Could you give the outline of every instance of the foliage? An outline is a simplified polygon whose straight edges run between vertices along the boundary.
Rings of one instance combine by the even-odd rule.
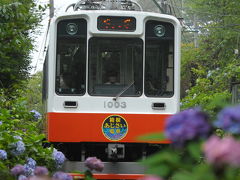
[[[194,45],[190,43],[188,44],[182,44],[181,49],[182,49],[181,54],[182,52],[181,63],[181,97],[185,97],[186,95],[186,91],[191,87],[195,85],[195,81],[196,79],[195,75],[192,70],[195,67],[197,67],[197,65],[195,61],[195,58],[198,52],[198,48],[194,48]]]
[[[32,75],[26,83],[26,88],[24,92],[24,96],[26,97],[27,105],[27,109],[30,111],[34,109],[42,114],[43,114],[42,99],[42,72],[37,72],[36,74]]]
[[[22,80],[24,80],[28,77],[28,73],[30,68],[30,53],[33,48],[33,36],[31,35],[41,20],[42,13],[45,7],[39,6],[36,5],[35,0],[1,0],[0,7],[0,64],[0,89],[3,88],[8,90],[8,92],[13,92],[22,85]]]
[[[203,116],[204,112],[200,112],[199,109],[189,109],[181,112],[171,117],[167,120],[165,132],[164,131],[165,138],[167,138],[173,142],[171,145],[163,149],[158,153],[153,155],[142,162],[145,165],[150,168],[147,173],[157,175],[167,180],[200,180],[204,179],[213,180],[233,180],[240,179],[240,152],[236,150],[240,148],[239,136],[240,132],[239,128],[232,128],[236,126],[240,128],[240,105],[233,107],[229,107],[221,111],[216,122],[217,126],[205,116]],[[221,133],[216,133],[216,128],[220,128],[222,129]],[[212,126],[206,132],[206,128],[202,127]],[[177,123],[181,121],[184,122],[181,126]],[[216,134],[221,135],[217,138]],[[203,125],[203,121],[205,121],[205,125]],[[162,133],[159,137],[163,135]]]
[[[201,105],[203,109],[209,111],[211,116],[216,116],[216,110],[222,107],[218,107],[218,103],[211,103],[216,99],[220,99],[226,103],[230,103],[230,98],[231,82],[233,78],[240,79],[239,55],[236,50],[239,50],[239,32],[238,27],[240,23],[240,12],[236,9],[240,6],[240,2],[237,0],[223,0],[219,1],[197,0],[190,1],[186,0],[187,14],[194,14],[198,16],[199,38],[199,47],[190,49],[189,44],[183,45],[182,68],[183,69],[182,74],[184,86],[183,92],[187,92],[186,94],[182,94],[183,97],[182,102],[182,109]]]
[[[53,148],[44,148],[43,146],[45,135],[40,132],[38,127],[41,120],[34,117],[34,113],[30,112],[26,109],[26,100],[23,98],[15,97],[10,100],[7,99],[3,92],[1,92],[0,97],[0,149],[7,152],[7,158],[0,161],[0,175],[5,174],[6,178],[11,176],[7,172],[13,167],[18,164],[25,164],[27,159],[30,158],[34,159],[37,163],[38,166],[47,166],[52,172],[56,167],[55,160],[53,156]]]

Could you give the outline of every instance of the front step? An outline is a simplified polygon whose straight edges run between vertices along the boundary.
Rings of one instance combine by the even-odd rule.
[[[136,162],[103,162],[104,164],[104,168],[102,172],[100,173],[96,171],[92,171],[93,174],[95,179],[120,179],[135,180],[141,177],[143,177],[146,171],[146,167],[143,166]],[[84,175],[82,174],[77,174],[71,172],[84,172],[89,169],[84,165],[84,162],[74,161],[66,161],[64,164],[62,171],[70,173],[75,179],[83,179]]]

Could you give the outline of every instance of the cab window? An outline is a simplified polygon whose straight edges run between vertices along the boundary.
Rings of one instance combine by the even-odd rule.
[[[88,91],[90,95],[97,96],[115,96],[124,90],[122,96],[139,96],[142,94],[143,70],[143,43],[141,39],[135,38],[105,38],[95,37],[90,39],[89,44],[89,84]]]
[[[56,93],[60,95],[82,95],[85,93],[86,89],[86,47],[87,29],[87,25],[86,20],[82,19],[75,19],[71,20],[63,20],[59,22],[57,26],[58,30],[57,31],[57,40],[56,75]]]

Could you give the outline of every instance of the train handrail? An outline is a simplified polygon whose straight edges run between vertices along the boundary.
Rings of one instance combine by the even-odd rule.
[[[143,11],[143,9],[139,3],[134,0],[117,0],[119,1],[113,0],[80,0],[76,3],[71,4],[66,8],[65,12],[67,12],[71,6],[72,8],[73,6],[73,11],[76,11],[84,9],[85,10],[137,10],[133,8],[135,6],[140,10],[138,11]]]

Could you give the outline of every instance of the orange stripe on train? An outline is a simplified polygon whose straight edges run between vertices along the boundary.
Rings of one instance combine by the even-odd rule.
[[[162,132],[164,129],[165,123],[165,119],[171,115],[147,114],[118,114],[96,113],[47,113],[47,128],[48,140],[51,142],[117,142],[122,142],[137,143],[141,142],[136,140],[139,136],[151,133]],[[121,128],[119,131],[118,127],[126,126],[127,123],[127,130],[126,134],[118,139],[112,136],[110,136],[115,130],[120,132]],[[104,134],[103,128],[114,128],[113,132],[109,131],[109,134]],[[145,141],[143,142],[156,143],[169,143],[169,141]],[[122,117],[122,125],[116,125],[121,120],[117,117]],[[104,126],[104,122],[108,117],[107,125]],[[112,116],[112,121],[116,124],[110,124]],[[126,123],[123,123],[125,119]]]

